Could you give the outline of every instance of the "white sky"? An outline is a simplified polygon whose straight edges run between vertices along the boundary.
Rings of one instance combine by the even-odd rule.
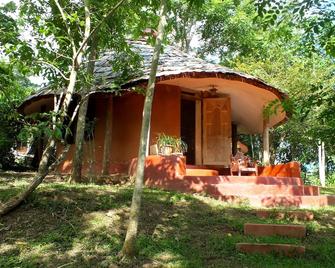
[[[11,0],[0,0],[0,5],[7,4],[5,3],[11,2]],[[12,0],[12,2],[18,3],[20,1],[18,0]]]

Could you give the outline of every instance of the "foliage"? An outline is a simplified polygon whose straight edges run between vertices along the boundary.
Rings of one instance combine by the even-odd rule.
[[[170,33],[168,40],[172,40],[171,39],[178,43],[181,49],[186,52],[189,52],[191,48],[190,43],[192,38],[196,31],[197,24],[201,19],[201,15],[206,5],[210,1],[202,0],[191,0],[193,1],[185,0],[177,0],[173,1],[170,1],[170,5],[169,10],[170,16],[169,16],[167,29]]]
[[[237,1],[228,0],[220,2],[214,1],[205,6],[198,31],[201,36],[201,45],[199,51],[201,56],[219,59],[222,64],[251,74],[278,88],[288,94],[289,100],[282,103],[275,102],[268,105],[264,111],[267,116],[284,107],[290,119],[283,125],[271,130],[271,148],[274,162],[285,162],[295,160],[300,161],[308,167],[317,163],[317,145],[320,139],[325,142],[328,161],[328,171],[332,172],[335,140],[334,131],[335,127],[334,120],[335,116],[334,109],[335,98],[334,61],[331,51],[332,35],[334,28],[334,9],[330,8],[335,3],[328,1],[312,1],[308,0],[298,1]],[[252,137],[254,149],[252,153],[257,155],[261,147],[257,137]],[[251,146],[250,136],[244,136],[242,140]]]
[[[240,55],[251,54],[256,46],[258,50],[262,43],[261,37],[258,33],[258,26],[253,24],[252,21],[256,11],[249,1],[242,1],[226,0],[224,1],[211,1],[211,3],[204,8],[202,16],[202,22],[198,31],[201,36],[202,45],[199,50],[200,56],[212,55],[214,54],[218,56],[221,63],[226,66],[230,66],[235,58]]]
[[[183,153],[187,152],[187,144],[183,141],[182,141],[180,137],[171,136],[164,133],[159,133],[156,140],[159,149],[162,153],[163,148],[166,147],[172,147],[172,152],[175,153]]]
[[[299,160],[305,163],[315,162],[317,155],[315,152],[319,139],[325,140],[329,154],[333,154],[334,135],[332,135],[334,127],[333,117],[335,116],[333,108],[335,80],[333,76],[333,66],[330,60],[324,57],[314,55],[303,60],[297,60],[294,55],[290,55],[284,49],[276,48],[276,56],[271,56],[273,50],[269,50],[269,55],[268,59],[261,61],[252,57],[245,58],[235,64],[239,69],[255,75],[288,92],[293,109],[290,114],[290,120],[282,126],[277,128],[272,131],[273,148],[278,148],[282,151],[277,151],[277,157],[279,161]]]
[[[304,37],[305,49],[308,52],[324,51],[329,55],[333,57],[335,56],[335,41],[334,37],[335,25],[335,3],[331,0],[300,0],[294,1],[288,0],[280,1],[258,0],[254,0],[255,4],[257,8],[258,16],[262,18],[262,22],[263,26],[274,25],[278,25],[289,16],[294,24],[299,27],[303,27],[305,31],[303,32]]]
[[[14,160],[13,151],[19,144],[18,135],[23,125],[22,123],[22,119],[15,109],[32,90],[32,86],[27,79],[26,79],[11,65],[4,62],[0,62],[0,168],[8,169],[14,167]]]

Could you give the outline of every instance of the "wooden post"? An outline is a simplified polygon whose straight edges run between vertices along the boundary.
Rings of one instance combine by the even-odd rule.
[[[269,123],[268,119],[264,119],[263,124],[263,161],[265,165],[269,165],[270,163],[270,153],[269,136]]]
[[[107,105],[105,129],[104,142],[103,161],[102,173],[103,175],[107,175],[109,174],[110,162],[111,140],[112,130],[112,119],[113,111],[112,113],[113,107],[113,99],[110,95],[107,101]]]
[[[201,100],[196,100],[195,102],[196,106],[195,115],[196,119],[195,117],[195,164],[198,165],[202,165],[202,115],[202,105]]]

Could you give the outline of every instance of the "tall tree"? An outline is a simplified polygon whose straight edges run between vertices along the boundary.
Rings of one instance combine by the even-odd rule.
[[[59,125],[63,126],[72,97],[76,87],[78,74],[82,65],[83,59],[87,52],[87,46],[92,36],[125,0],[121,0],[112,7],[93,29],[91,27],[91,17],[90,8],[88,1],[83,2],[82,9],[75,3],[70,3],[63,7],[58,0],[50,1],[37,0],[35,1],[23,1],[20,10],[22,18],[26,18],[29,23],[33,28],[37,43],[36,47],[40,50],[38,56],[47,56],[48,60],[55,50],[56,52],[56,59],[60,57],[71,63],[68,77],[56,66],[44,60],[43,61],[38,58],[34,61],[52,66],[55,72],[51,72],[50,79],[60,75],[66,80],[56,85],[66,84],[65,90],[58,99],[58,103],[54,106],[54,113],[58,116],[53,121],[52,128],[56,130],[55,126]],[[0,209],[0,215],[6,214],[17,206],[32,193],[44,179],[50,169],[55,166],[50,164],[51,157],[56,148],[56,136],[50,136],[41,158],[37,174],[32,181],[24,191],[4,204]],[[18,56],[17,47],[14,46],[9,48],[8,55],[13,57]],[[72,51],[71,57],[64,55],[61,50],[57,50],[57,46],[65,51]],[[81,9],[84,14],[84,20],[78,19],[78,13]],[[72,31],[72,27],[78,27],[78,31]],[[59,61],[64,65],[64,61]],[[68,11],[72,11],[71,15]],[[42,18],[41,14],[45,15]],[[59,162],[57,160],[54,164]]]
[[[146,91],[143,113],[141,132],[139,151],[138,153],[135,185],[133,194],[128,226],[125,240],[120,255],[125,258],[132,258],[135,254],[135,244],[137,235],[142,193],[143,189],[144,172],[145,164],[145,160],[147,153],[148,143],[150,132],[150,123],[156,76],[160,52],[164,35],[164,32],[167,22],[166,18],[167,6],[166,0],[161,0],[159,15],[160,18],[157,33],[151,66],[151,69],[148,83]]]
[[[97,57],[98,50],[97,45],[97,38],[96,34],[94,34],[90,43],[90,50],[88,58],[87,71],[86,76],[87,74],[87,80],[84,86],[86,90],[83,90],[84,95],[83,96],[83,101],[79,108],[75,139],[75,149],[72,166],[72,172],[70,182],[80,182],[81,180],[82,173],[83,151],[84,137],[86,122],[86,116],[89,100],[89,96],[88,94],[92,87],[92,84],[94,72],[95,61]]]

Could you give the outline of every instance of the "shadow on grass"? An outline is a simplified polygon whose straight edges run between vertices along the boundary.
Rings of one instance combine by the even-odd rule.
[[[29,200],[14,212],[0,219],[0,267],[90,267],[108,267],[113,264],[122,267],[160,267],[164,266],[177,267],[237,267],[246,266],[251,267],[284,265],[289,267],[308,266],[320,264],[323,268],[333,264],[330,251],[335,242],[329,239],[329,246],[320,248],[307,238],[303,243],[310,247],[309,254],[297,260],[274,255],[264,256],[255,255],[249,256],[236,252],[234,243],[258,241],[263,242],[299,243],[300,241],[284,238],[255,238],[243,236],[243,223],[248,222],[265,222],[256,218],[252,210],[245,207],[226,207],[217,202],[182,194],[152,189],[144,189],[137,247],[139,252],[139,257],[131,263],[119,264],[116,256],[123,244],[133,189],[125,187],[84,185],[72,185],[64,183],[44,184]],[[1,201],[17,190],[3,186],[0,189]],[[326,234],[330,239],[334,234],[334,225],[330,222]],[[324,239],[316,231],[313,237],[315,241]],[[316,251],[322,252],[318,257]]]

